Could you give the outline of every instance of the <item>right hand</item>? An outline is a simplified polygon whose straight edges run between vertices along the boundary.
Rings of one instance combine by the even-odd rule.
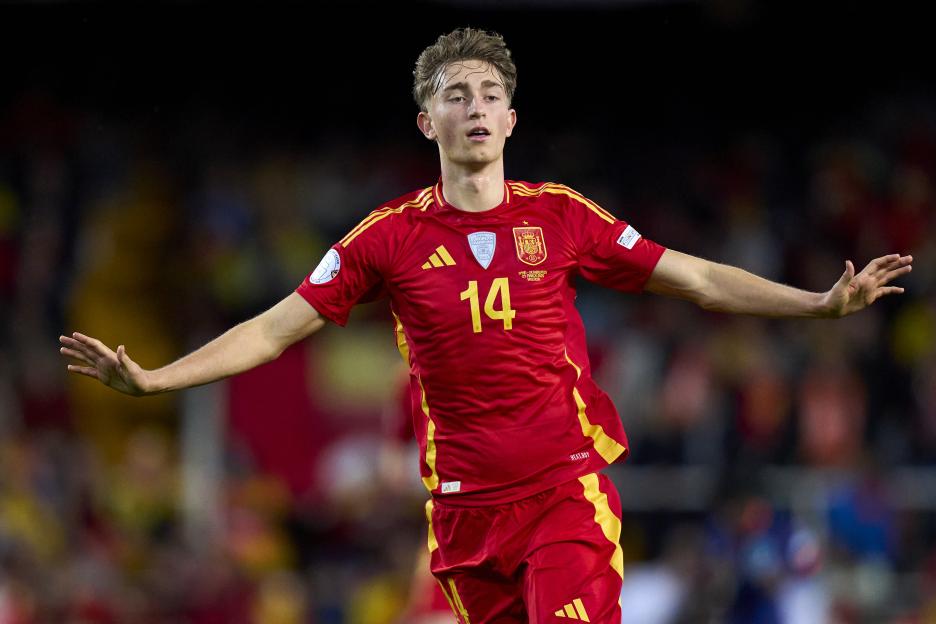
[[[97,379],[103,384],[120,392],[134,396],[141,396],[152,392],[149,373],[127,356],[124,345],[118,346],[116,353],[97,339],[75,332],[72,337],[60,336],[59,341],[63,345],[60,351],[63,355],[76,359],[86,365],[67,365],[68,371]]]

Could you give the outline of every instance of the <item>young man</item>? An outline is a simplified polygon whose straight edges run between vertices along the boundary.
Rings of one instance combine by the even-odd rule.
[[[883,295],[903,291],[887,283],[911,270],[912,257],[895,255],[875,259],[857,276],[850,261],[840,280],[826,293],[805,292],[765,280],[741,270],[665,249],[578,193],[560,184],[505,181],[502,150],[518,119],[510,105],[517,72],[501,36],[464,28],[439,38],[416,61],[414,94],[420,109],[416,123],[426,138],[438,144],[442,176],[437,183],[381,206],[333,246],[297,291],[257,317],[240,324],[188,356],[158,370],[143,370],[118,346],[116,353],[96,339],[79,334],[62,338],[62,353],[82,362],[68,368],[128,394],[142,395],[191,387],[233,375],[277,357],[288,346],[321,328],[327,319],[343,326],[354,303],[378,293],[389,296],[399,349],[410,365],[414,426],[420,444],[422,480],[432,496],[427,506],[431,567],[460,623],[549,622],[564,619],[608,623],[621,621],[618,597],[621,585],[620,504],[612,484],[598,471],[627,455],[627,440],[612,403],[590,378],[583,325],[574,305],[573,275],[626,292],[648,291],[687,299],[707,309],[779,317],[839,317],[861,309]]]

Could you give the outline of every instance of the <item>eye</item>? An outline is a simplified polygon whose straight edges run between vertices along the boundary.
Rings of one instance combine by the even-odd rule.
[[[459,103],[465,100],[464,96],[451,96],[448,101],[451,102],[455,103]]]
[[[487,101],[494,102],[499,101],[499,96],[493,95],[489,95],[485,97]]]

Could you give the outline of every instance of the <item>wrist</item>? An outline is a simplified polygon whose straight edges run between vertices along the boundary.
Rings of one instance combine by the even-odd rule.
[[[149,395],[161,393],[167,391],[164,375],[158,370],[144,370],[139,385],[142,395]]]
[[[813,312],[813,316],[817,318],[837,318],[841,316],[840,311],[832,296],[833,294],[832,289],[823,293],[815,293],[815,300]]]

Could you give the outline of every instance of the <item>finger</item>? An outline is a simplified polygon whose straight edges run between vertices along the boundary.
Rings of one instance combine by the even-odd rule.
[[[129,358],[126,354],[125,345],[119,345],[116,353],[118,366],[122,371],[126,371]]]
[[[907,257],[901,257],[897,255],[891,259],[884,265],[883,270],[888,271],[893,270],[901,267],[909,265],[912,261],[912,259]]]
[[[879,283],[882,285],[887,283],[898,277],[906,274],[912,271],[912,265],[906,265],[888,272],[881,277]]]
[[[90,365],[95,364],[87,358],[84,354],[78,351],[64,347],[60,348],[60,353],[68,357],[70,357],[83,362]]]
[[[897,255],[893,254],[885,256],[878,257],[869,262],[863,272],[863,273],[876,278],[889,267],[890,263],[897,259]]]
[[[839,283],[845,285],[849,284],[851,280],[854,276],[855,271],[854,266],[850,260],[845,260],[845,271],[839,280]]]
[[[877,269],[878,273],[882,273],[890,271],[894,269],[912,264],[913,259],[912,255],[902,256],[898,254],[892,254],[890,255],[879,258],[880,262]]]
[[[94,353],[101,356],[112,356],[114,352],[110,349],[99,340],[82,334],[77,332],[75,332],[71,335],[77,340],[83,344]]]
[[[67,371],[87,376],[96,379],[100,380],[100,378],[97,369],[93,367],[86,367],[74,365],[67,365]]]
[[[884,256],[874,259],[874,266],[879,270],[886,268],[884,267],[892,266],[894,263],[899,261],[899,255],[895,254]]]
[[[84,354],[88,359],[93,361],[96,357],[92,350],[82,343],[72,338],[64,336],[60,336],[60,343],[67,347]]]
[[[901,294],[905,291],[903,287],[882,287],[876,290],[876,296],[879,297],[888,295],[893,294]]]

